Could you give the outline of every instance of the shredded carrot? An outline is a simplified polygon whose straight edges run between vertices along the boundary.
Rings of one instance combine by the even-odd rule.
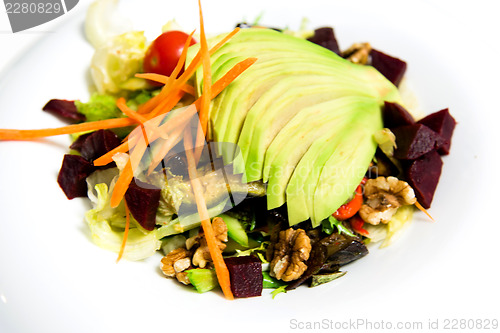
[[[184,66],[187,55],[188,48],[190,43],[192,39],[193,31],[188,37],[185,42],[184,46],[178,61],[175,67],[170,76],[166,81],[164,86],[161,91],[160,94],[149,100],[144,105],[139,108],[139,113],[148,113],[155,109],[162,100],[170,95],[173,90],[172,87],[173,83],[177,81],[177,77],[180,72]]]
[[[201,49],[200,49],[182,75],[173,83],[171,87],[171,91],[175,91],[180,89],[194,73],[202,62],[201,53]],[[237,28],[230,33],[226,36],[210,50],[210,54],[212,54],[231,38],[240,30]],[[160,110],[151,112],[152,116],[157,116]],[[160,96],[163,92],[163,89],[160,94]]]
[[[143,135],[135,134],[131,133],[127,142],[122,143],[121,145],[103,155],[95,160],[94,161],[94,166],[100,166],[105,165],[113,161],[112,157],[117,153],[121,152],[124,153],[130,150],[137,145],[141,137],[144,137],[148,139],[150,143],[163,136],[163,135],[172,131],[184,123],[193,116],[196,112],[196,108],[188,108],[177,114],[170,119],[164,124],[155,129],[150,129],[154,124],[148,125],[148,132]]]
[[[425,214],[434,222],[436,221],[433,218],[423,206],[417,201],[416,200],[415,205],[416,207]]]
[[[202,58],[203,76],[203,93],[201,97],[201,104],[199,113],[200,127],[197,133],[195,145],[195,159],[197,163],[200,159],[207,130],[208,115],[210,110],[211,99],[212,81],[211,64],[204,26],[201,4],[199,0],[200,26],[200,53]]]
[[[122,243],[120,249],[116,262],[118,263],[121,259],[123,255],[125,249],[126,243],[128,236],[130,225],[130,212],[126,203],[125,201],[125,206],[126,222]]]
[[[193,115],[184,118],[186,118],[182,123],[177,126],[164,142],[153,158],[149,166],[148,171],[149,175],[164,158],[173,147],[179,142],[182,137],[182,134],[186,126],[189,126],[189,121],[196,112],[196,107],[192,104],[186,110],[188,113]]]
[[[164,75],[153,73],[137,73],[135,76],[139,78],[143,78],[149,80],[157,82],[164,84],[166,84],[169,78],[169,77]],[[188,84],[184,84],[181,88],[181,90],[193,96],[195,95],[195,91],[194,87]]]
[[[149,136],[151,142],[157,139],[161,133],[168,133],[174,130],[183,124],[193,116],[200,107],[203,95],[194,102],[195,109],[189,107],[178,115],[177,114],[164,124],[158,127],[158,129],[153,134]],[[211,98],[214,98],[236,78],[256,61],[256,58],[248,58],[237,64],[213,85],[212,95]],[[101,160],[104,156],[94,161],[94,165],[104,165],[112,161],[112,155],[107,156],[110,158]],[[155,162],[159,163],[168,152],[169,151],[163,151],[155,157]],[[197,142],[197,147],[203,147],[203,143],[199,144]],[[197,132],[200,133],[200,127]],[[202,151],[200,148],[200,155]],[[156,167],[157,163],[153,166]],[[202,135],[201,138],[205,138]]]
[[[120,203],[126,192],[133,178],[133,172],[134,168],[132,168],[131,159],[129,158],[128,162],[122,171],[121,171],[117,181],[116,181],[111,197],[110,202],[110,206],[115,209]]]
[[[114,118],[99,121],[80,123],[57,128],[43,129],[29,130],[7,129],[0,129],[0,140],[31,140],[43,137],[77,133],[81,132],[124,127],[125,127],[137,124],[133,119],[127,118]]]
[[[183,68],[184,66],[187,55],[188,49],[192,39],[192,37],[195,31],[193,31],[188,37],[185,42],[184,46],[178,61],[169,79],[172,83],[175,80]]]
[[[184,144],[188,165],[188,169],[189,175],[196,201],[198,212],[201,220],[201,224],[203,229],[211,257],[214,265],[219,284],[226,298],[231,300],[234,299],[231,289],[229,272],[222,256],[222,253],[217,245],[214,231],[211,224],[203,192],[202,186],[198,177],[197,176],[196,164],[193,153],[191,129],[188,125],[184,133]]]
[[[238,63],[234,66],[222,77],[213,84],[212,89],[212,94],[211,98],[214,98],[231,83],[241,74],[252,65],[257,61],[257,58],[250,57]],[[199,97],[194,103],[199,110],[201,106],[201,100]]]
[[[120,97],[116,102],[117,107],[126,115],[130,118],[134,120],[138,123],[142,125],[147,121],[147,118],[136,112],[128,107],[124,98]]]

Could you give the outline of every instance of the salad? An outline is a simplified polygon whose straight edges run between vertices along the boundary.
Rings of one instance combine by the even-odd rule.
[[[115,1],[99,0],[89,8],[85,33],[96,50],[90,65],[95,92],[88,102],[53,99],[43,109],[74,124],[54,129],[28,130],[0,130],[0,140],[28,140],[55,135],[72,134],[73,140],[69,153],[65,155],[57,181],[68,198],[88,197],[93,206],[84,216],[97,246],[119,253],[117,259],[142,260],[161,250],[164,254],[160,264],[165,275],[202,292],[220,288],[227,298],[260,296],[264,288],[274,289],[273,294],[291,290],[302,284],[321,285],[344,275],[343,266],[368,254],[369,243],[391,244],[412,216],[415,207],[425,212],[431,205],[442,167],[441,156],[449,153],[455,121],[447,109],[433,113],[417,121],[405,105],[398,88],[406,70],[405,62],[361,42],[341,51],[331,27],[297,31],[240,23],[233,31],[207,37],[200,5],[200,32],[196,36],[169,22],[161,35],[150,43],[140,31],[128,31],[107,35],[96,18]]]

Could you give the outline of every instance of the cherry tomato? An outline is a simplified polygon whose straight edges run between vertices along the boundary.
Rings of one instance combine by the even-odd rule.
[[[143,65],[144,72],[149,73],[155,73],[170,76],[177,64],[184,47],[184,45],[189,35],[181,31],[174,31],[168,31],[162,34],[154,40],[147,50],[144,58]],[[189,44],[193,46],[196,42],[193,38]],[[183,71],[181,69],[180,75]]]

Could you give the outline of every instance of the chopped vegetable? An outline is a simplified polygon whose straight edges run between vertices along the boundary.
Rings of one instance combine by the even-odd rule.
[[[113,37],[105,43],[100,45],[96,50],[91,62],[91,66],[90,70],[93,81],[99,93],[110,93],[115,94],[121,91],[123,85],[126,85],[127,81],[134,78],[135,73],[140,71],[146,49],[146,39],[143,32],[139,31],[132,31]]]
[[[197,269],[192,269],[185,271],[187,272],[189,281],[193,286],[199,293],[204,293],[209,291],[217,287],[218,285],[217,277],[215,271],[212,269],[203,269],[199,268]]]
[[[365,229],[363,228],[364,222],[362,218],[357,215],[354,215],[349,221],[352,229],[356,232],[364,236],[369,236],[369,232]]]
[[[64,100],[56,99],[51,99],[42,109],[42,110],[50,113],[62,119],[67,122],[72,123],[79,122],[87,120],[86,119],[85,115],[81,114],[76,107],[75,101]]]
[[[117,258],[117,262],[119,262],[121,259],[123,255],[125,249],[126,243],[128,237],[128,233],[130,228],[130,212],[126,203],[123,205],[125,206],[126,222],[125,229],[124,231],[122,244]]]
[[[231,257],[224,259],[229,271],[231,279],[231,289],[234,296],[240,298],[260,296],[263,288],[263,283],[262,264],[260,260],[253,256],[242,256],[238,257]]]
[[[170,76],[178,63],[183,49],[186,49],[185,44],[189,38],[188,46],[195,44],[197,42],[187,34],[181,31],[171,30],[163,33],[151,43],[146,52],[144,59],[143,68],[146,73],[155,73]]]
[[[353,199],[347,203],[338,208],[338,210],[332,215],[336,219],[341,221],[349,219],[357,213],[361,207],[363,203],[363,189],[360,184],[356,189]]]
[[[217,246],[213,229],[209,219],[209,215],[207,209],[203,192],[202,186],[197,176],[196,165],[192,149],[192,140],[190,127],[188,126],[184,136],[184,143],[188,165],[189,175],[195,197],[199,215],[210,253],[210,255],[214,264],[219,284],[224,294],[227,299],[232,299],[234,298],[231,290],[230,277],[222,255]]]
[[[96,93],[91,96],[88,102],[84,103],[79,101],[75,101],[75,105],[79,113],[83,114],[86,118],[86,122],[90,122],[114,118],[119,118],[124,116],[117,107],[115,98],[109,95]]]
[[[316,274],[312,276],[312,281],[311,279],[310,287],[315,287],[322,284],[330,282],[343,276],[348,272],[333,272],[335,273],[330,273]]]

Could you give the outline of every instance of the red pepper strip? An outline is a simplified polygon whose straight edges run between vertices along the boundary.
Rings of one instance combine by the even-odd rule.
[[[338,208],[338,209],[333,215],[336,219],[340,221],[349,219],[357,213],[361,207],[363,203],[363,190],[362,185],[360,185],[356,188],[354,197],[352,200]],[[363,180],[361,184],[363,184],[364,184],[365,180]]]
[[[356,232],[364,236],[368,236],[369,234],[369,232],[365,229],[363,228],[364,222],[364,220],[358,215],[354,215],[350,220],[350,224],[352,229]]]

